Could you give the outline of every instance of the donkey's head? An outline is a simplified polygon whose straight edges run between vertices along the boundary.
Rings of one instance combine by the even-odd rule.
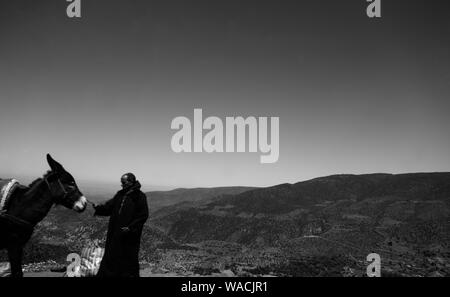
[[[44,179],[47,184],[51,194],[56,204],[62,205],[70,209],[72,209],[78,212],[83,212],[86,208],[87,200],[84,196],[80,191],[72,175],[64,169],[62,165],[57,162],[47,153],[47,160],[51,170]]]

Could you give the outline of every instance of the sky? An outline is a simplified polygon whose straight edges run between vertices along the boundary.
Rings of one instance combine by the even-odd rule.
[[[372,20],[366,16],[367,1],[360,0],[338,1],[255,1],[251,0],[165,1],[82,1],[82,18],[72,19],[66,16],[67,2],[62,0],[34,1],[0,0],[0,177],[39,177],[48,169],[44,156],[49,153],[78,179],[94,182],[117,183],[123,173],[131,171],[149,188],[166,187],[204,187],[237,185],[264,186],[295,182],[332,174],[392,173],[450,171],[450,17],[445,1],[382,1],[382,18]],[[260,153],[173,153],[170,143],[175,131],[170,129],[171,121],[180,115],[193,119],[194,108],[202,108],[204,117],[251,116],[279,117],[280,155],[276,163],[260,164]]]

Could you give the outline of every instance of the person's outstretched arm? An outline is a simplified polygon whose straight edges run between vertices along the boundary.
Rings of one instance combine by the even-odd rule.
[[[111,199],[107,201],[102,204],[98,205],[94,205],[94,207],[95,211],[94,216],[109,216],[112,214],[114,203],[114,198]]]

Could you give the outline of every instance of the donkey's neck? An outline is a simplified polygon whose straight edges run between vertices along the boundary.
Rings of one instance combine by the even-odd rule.
[[[24,193],[19,197],[15,197],[18,199],[14,199],[8,211],[10,214],[28,222],[33,225],[35,225],[44,219],[50,210],[54,202],[52,198],[51,194],[44,180],[39,180],[33,184],[29,190]]]

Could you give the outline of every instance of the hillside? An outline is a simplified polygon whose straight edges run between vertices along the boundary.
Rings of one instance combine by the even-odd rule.
[[[237,195],[223,197],[214,201],[194,207],[185,207],[166,215],[152,218],[152,223],[160,227],[172,238],[184,243],[198,243],[209,240],[216,240],[236,243],[256,249],[277,248],[295,261],[311,256],[351,255],[361,260],[372,251],[377,251],[390,261],[391,269],[410,275],[416,273],[406,265],[426,266],[440,263],[440,267],[448,274],[449,270],[450,219],[450,173],[419,173],[393,175],[388,174],[350,175],[338,175],[319,178],[294,184],[283,184],[272,187],[247,191]],[[424,259],[424,254],[436,256],[438,260]]]

